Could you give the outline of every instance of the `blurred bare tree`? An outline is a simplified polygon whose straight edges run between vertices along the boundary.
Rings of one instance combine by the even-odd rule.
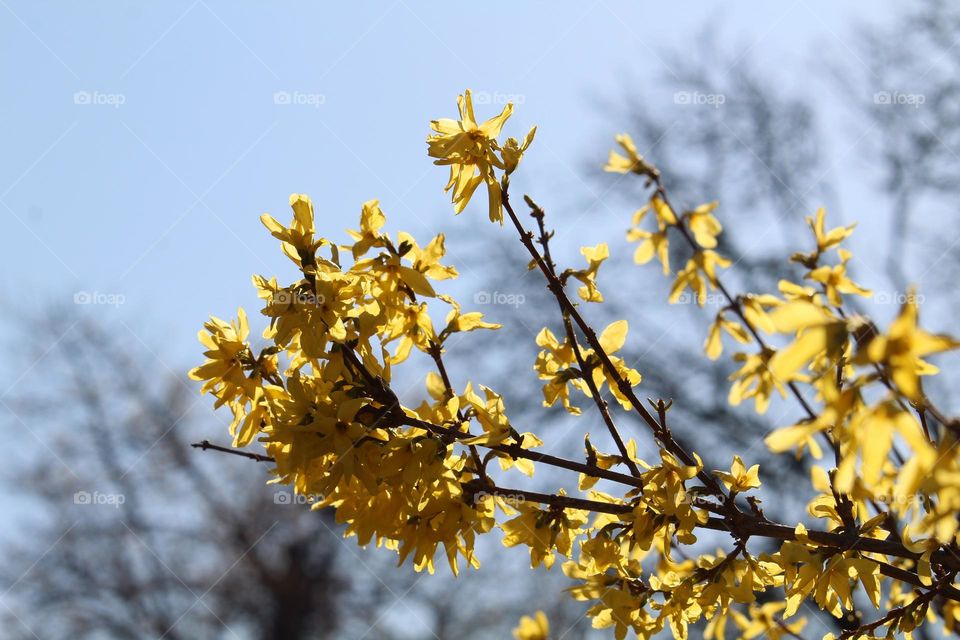
[[[944,0],[925,0],[911,5],[893,25],[884,29],[863,29],[860,35],[860,56],[846,68],[837,68],[837,77],[853,108],[853,117],[862,118],[871,125],[872,153],[868,156],[879,171],[880,186],[887,201],[890,223],[886,271],[897,290],[904,291],[912,279],[931,274],[940,284],[954,281],[960,267],[956,234],[942,232],[958,222],[957,197],[960,193],[960,49],[956,46],[960,27],[960,7]],[[956,307],[960,298],[949,301]]]
[[[29,385],[7,404],[23,427],[42,425],[40,438],[52,442],[43,462],[23,461],[16,474],[17,486],[32,493],[44,521],[16,541],[22,563],[8,563],[9,594],[27,606],[10,608],[25,636],[93,638],[210,638],[237,635],[261,638],[330,638],[351,626],[372,623],[369,612],[385,606],[394,591],[404,588],[400,574],[387,572],[383,580],[357,579],[358,562],[346,557],[334,524],[326,514],[309,512],[287,493],[267,489],[250,468],[199,454],[188,446],[200,419],[220,427],[181,379],[158,368],[150,354],[129,352],[130,335],[112,333],[92,320],[53,316],[28,323],[42,357],[43,385]]]
[[[324,513],[312,513],[286,493],[263,486],[268,474],[249,473],[254,462],[195,452],[188,443],[227,432],[177,374],[144,376],[141,359],[154,360],[94,320],[53,315],[28,323],[45,382],[6,400],[15,430],[37,430],[54,454],[17,460],[10,478],[40,506],[2,574],[7,584],[3,613],[21,637],[136,638],[418,638],[459,639],[506,637],[520,615],[542,607],[566,640],[589,636],[579,605],[559,593],[565,582],[559,572],[517,570],[515,561],[456,579],[438,576],[423,580],[406,569],[393,570],[390,554],[365,552],[341,545],[339,527]],[[791,93],[739,51],[721,48],[707,30],[695,46],[668,58],[660,95],[626,90],[621,99],[600,106],[661,170],[678,202],[689,207],[718,198],[725,227],[721,250],[738,262],[731,274],[736,290],[774,290],[778,279],[794,275],[778,256],[797,247],[806,214],[836,198],[825,173],[817,104],[805,93]],[[862,62],[838,73],[858,116],[874,126],[872,163],[880,162],[882,192],[891,213],[886,275],[901,292],[911,278],[911,236],[939,258],[918,263],[947,281],[960,271],[955,234],[939,234],[939,227],[957,222],[956,200],[960,185],[960,46],[960,9],[944,0],[927,0],[908,9],[893,33],[874,28],[861,33]],[[635,267],[624,246],[602,269],[600,283],[625,282],[600,310],[586,309],[599,324],[639,311],[645,321],[623,355],[644,374],[646,395],[676,400],[671,416],[677,436],[705,455],[708,468],[728,467],[733,451],[745,452],[764,469],[766,508],[773,516],[804,501],[791,490],[804,468],[768,454],[761,439],[771,429],[796,419],[798,411],[786,402],[762,417],[726,405],[730,364],[708,364],[699,348],[712,313],[692,305],[664,310],[665,284],[655,270]],[[456,387],[480,373],[504,394],[513,421],[542,420],[540,384],[531,369],[537,349],[533,340],[554,300],[535,277],[524,277],[521,248],[499,235],[475,243],[485,260],[498,265],[477,292],[506,292],[522,302],[481,309],[505,326],[486,340],[451,343],[450,364]],[[588,151],[593,186],[622,216],[614,228],[626,228],[630,211],[645,200],[640,184],[598,172],[613,130],[600,132],[604,144]],[[544,200],[550,226],[558,228],[558,262],[580,265],[576,232],[581,212]],[[571,418],[556,409],[546,429],[563,434]],[[480,549],[487,568],[511,550]],[[582,441],[565,438],[565,453],[582,451]],[[549,472],[535,480],[554,490]],[[603,428],[598,423],[593,443],[603,444]],[[680,248],[673,264],[686,260]],[[845,622],[824,620],[837,629]]]
[[[30,439],[29,429],[49,447],[36,456],[16,460],[8,476],[34,514],[15,538],[0,577],[6,583],[1,612],[10,638],[252,638],[284,640],[338,638],[436,638],[440,640],[503,637],[532,606],[549,610],[557,628],[571,629],[566,638],[583,638],[582,609],[571,605],[557,582],[544,589],[542,575],[529,572],[470,572],[458,579],[442,574],[425,579],[407,566],[397,570],[393,552],[364,550],[341,540],[342,531],[327,511],[314,512],[287,488],[265,484],[269,477],[265,463],[195,450],[189,444],[203,438],[224,438],[227,429],[183,378],[165,369],[149,346],[140,344],[123,324],[105,323],[88,315],[51,313],[19,323],[29,329],[30,340],[20,345],[25,367],[34,377],[23,380],[5,400],[11,429]],[[502,550],[490,546],[482,557],[494,564]]]

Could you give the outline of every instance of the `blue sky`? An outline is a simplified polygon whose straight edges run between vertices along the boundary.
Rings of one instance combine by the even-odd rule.
[[[445,229],[450,259],[468,279],[484,266],[468,263],[471,224],[487,224],[483,197],[456,220],[443,189],[447,174],[428,159],[424,142],[430,119],[455,115],[457,93],[473,88],[480,118],[492,116],[510,98],[517,103],[507,131],[515,136],[538,124],[537,139],[515,180],[560,216],[584,205],[595,218],[561,231],[585,244],[608,239],[611,226],[621,238],[628,211],[611,212],[579,173],[589,160],[601,165],[613,135],[625,128],[596,105],[616,102],[626,86],[639,92],[671,73],[666,52],[693,46],[706,23],[717,24],[720,42],[741,47],[743,59],[779,75],[786,89],[807,89],[806,67],[828,51],[840,64],[862,65],[848,37],[857,21],[884,21],[893,4],[803,0],[774,2],[488,2],[454,10],[449,3],[382,2],[370,3],[179,1],[144,3],[0,0],[0,82],[4,89],[0,167],[0,247],[5,267],[0,273],[0,301],[14,308],[93,301],[82,311],[101,315],[154,355],[145,365],[181,375],[201,357],[195,335],[208,314],[231,317],[238,306],[257,307],[250,274],[292,276],[289,265],[257,218],[266,211],[286,223],[290,192],[312,195],[321,233],[337,238],[356,223],[362,201],[379,197],[392,232],[406,229],[422,241]],[[869,207],[869,183],[844,187],[841,202],[861,204],[843,215],[860,219],[865,239],[879,226]],[[843,141],[824,162],[841,176],[862,176],[861,156]],[[0,375],[0,400],[26,385],[42,383],[44,367],[39,363],[26,375],[6,368]],[[825,123],[828,135],[850,125],[839,115]]]
[[[148,343],[161,336],[171,368],[193,357],[197,325],[210,313],[230,315],[241,302],[252,306],[251,272],[272,274],[283,268],[274,243],[257,221],[266,210],[285,220],[289,192],[307,192],[317,201],[318,225],[332,235],[355,222],[361,201],[379,197],[393,227],[424,236],[453,221],[442,187],[446,176],[426,158],[424,142],[428,119],[454,114],[455,96],[467,86],[487,98],[489,113],[511,96],[518,102],[512,125],[518,134],[535,122],[541,128],[524,173],[526,191],[549,194],[555,207],[592,196],[576,176],[586,150],[594,151],[621,126],[604,120],[595,101],[616,98],[626,78],[653,81],[665,72],[664,51],[695,39],[706,21],[715,21],[728,39],[744,43],[744,57],[802,66],[819,42],[839,48],[855,11],[849,4],[808,0],[791,3],[638,3],[601,0],[591,3],[488,3],[482,11],[451,11],[447,5],[401,1],[370,4],[179,2],[148,4],[31,2],[2,0],[0,79],[7,91],[2,126],[5,152],[0,160],[0,213],[6,222],[0,245],[8,266],[0,277],[3,294],[30,306],[89,293],[98,313],[113,314]],[[482,205],[467,214],[482,216]]]
[[[468,280],[485,267],[462,259],[476,256],[471,225],[487,225],[484,197],[456,220],[443,189],[447,172],[431,164],[424,142],[430,119],[455,115],[457,93],[473,88],[479,117],[490,117],[510,98],[517,104],[507,132],[518,136],[537,123],[537,140],[514,180],[569,223],[564,235],[584,244],[620,237],[629,212],[610,209],[581,175],[585,165],[601,165],[614,134],[625,128],[597,104],[615,103],[625,90],[644,91],[671,73],[667,52],[693,46],[707,23],[717,24],[720,42],[741,47],[743,59],[780,75],[787,89],[807,88],[806,64],[829,51],[843,64],[861,65],[847,39],[855,21],[883,18],[883,11],[864,18],[854,4],[815,0],[775,3],[497,2],[482,4],[483,9],[456,11],[441,3],[258,3],[203,0],[157,3],[0,1],[0,82],[4,88],[0,174],[1,249],[5,267],[0,274],[0,299],[13,310],[87,302],[81,312],[99,315],[153,357],[142,366],[180,375],[201,359],[196,334],[208,314],[231,317],[239,306],[257,308],[250,274],[292,276],[291,268],[257,218],[265,211],[289,221],[288,194],[309,193],[315,202],[320,232],[342,240],[345,227],[355,227],[362,201],[380,198],[391,231],[407,230],[423,242],[439,230],[447,230],[449,259]],[[26,371],[7,367],[0,375],[0,401],[44,380],[43,357]],[[843,145],[826,162],[844,176],[862,159]],[[43,427],[11,420],[6,427],[32,430],[27,447],[45,456]],[[844,202],[860,202],[868,187],[844,190]]]

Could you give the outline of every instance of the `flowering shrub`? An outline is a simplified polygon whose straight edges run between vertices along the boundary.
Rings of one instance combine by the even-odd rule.
[[[869,603],[878,613],[852,625],[842,638],[908,634],[923,623],[938,621],[951,632],[960,620],[958,513],[960,506],[960,426],[923,393],[922,377],[938,373],[925,357],[960,346],[954,339],[921,330],[915,296],[909,296],[896,320],[885,330],[845,307],[847,297],[872,295],[846,273],[852,255],[842,246],[854,227],[829,228],[822,210],[809,219],[813,249],[789,257],[806,271],[802,282],[781,281],[777,293],[730,293],[719,274],[732,263],[716,250],[722,229],[715,202],[682,211],[673,207],[658,170],[640,155],[628,135],[617,136],[621,152],[611,152],[606,169],[645,180],[650,200],[637,211],[627,234],[639,265],[656,259],[673,279],[670,302],[691,294],[701,305],[711,291],[726,300],[706,331],[705,354],[715,360],[732,340],[740,368],[731,376],[730,404],[752,401],[757,412],[764,413],[774,393],[796,400],[805,417],[768,435],[770,450],[814,458],[808,514],[823,522],[816,528],[770,521],[751,492],[760,486],[763,470],[736,456],[729,469],[712,471],[672,436],[668,401],[640,401],[641,374],[616,355],[629,332],[626,319],[596,331],[584,318],[586,304],[604,302],[598,275],[609,253],[606,243],[581,249],[586,264],[563,269],[553,261],[544,211],[527,196],[533,227],[528,229],[511,202],[511,178],[534,139],[535,127],[522,139],[498,139],[513,107],[478,125],[469,91],[458,98],[459,118],[435,120],[427,140],[429,155],[450,171],[446,188],[459,214],[484,184],[490,221],[510,222],[556,300],[559,324],[540,330],[535,370],[543,384],[544,406],[559,403],[573,416],[592,403],[616,448],[600,452],[587,437],[581,460],[542,453],[544,441],[512,424],[499,391],[478,383],[453,388],[444,362],[445,342],[456,333],[499,329],[434,287],[458,274],[446,263],[443,234],[421,246],[409,233],[389,234],[378,201],[366,202],[346,245],[316,235],[313,205],[307,195],[291,195],[292,219],[286,226],[267,214],[261,220],[303,276],[290,284],[255,275],[269,347],[253,352],[245,312],[230,322],[212,318],[200,333],[207,361],[190,373],[232,414],[233,446],[264,443],[276,479],[303,494],[324,496],[313,508],[333,508],[347,535],[394,550],[418,570],[434,571],[439,552],[455,574],[462,564],[480,567],[473,549],[477,536],[500,528],[505,546],[526,546],[533,567],[553,565],[560,556],[573,599],[589,602],[593,625],[623,639],[629,631],[645,639],[665,629],[685,639],[691,625],[706,619],[705,638],[798,636],[806,624],[800,606],[809,603],[840,617]],[[426,396],[418,406],[403,406],[392,385],[393,371],[416,349],[430,357],[436,368],[426,378]],[[507,484],[512,469],[529,476],[542,464],[576,475],[578,495],[538,493]],[[620,410],[637,414],[660,449],[658,460],[640,460],[634,439],[623,440],[616,422]],[[705,529],[730,535],[731,547],[713,554],[685,552]],[[516,638],[546,638],[550,625],[540,611],[517,626]],[[670,242],[687,244],[691,258],[675,274],[670,264]],[[750,542],[776,541],[774,553],[757,553]],[[441,326],[427,313],[439,305],[448,312]]]

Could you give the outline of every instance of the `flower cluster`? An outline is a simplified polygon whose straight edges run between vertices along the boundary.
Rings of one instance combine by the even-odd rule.
[[[768,520],[760,506],[761,469],[736,455],[727,469],[709,471],[699,455],[672,436],[671,401],[638,398],[641,375],[626,360],[627,320],[615,320],[597,333],[583,315],[603,300],[599,270],[611,253],[606,243],[580,249],[586,265],[564,269],[555,266],[543,210],[527,197],[537,229],[529,233],[510,202],[510,179],[535,135],[498,141],[512,107],[478,125],[469,90],[458,99],[459,120],[437,119],[427,140],[429,156],[451,169],[447,187],[459,214],[482,182],[487,187],[490,220],[509,218],[558,305],[562,332],[541,329],[534,371],[543,383],[543,404],[581,416],[583,400],[594,405],[609,439],[597,447],[587,433],[582,459],[545,453],[546,442],[512,424],[504,395],[475,381],[455,386],[443,358],[454,334],[499,328],[434,287],[459,275],[448,263],[442,233],[421,246],[409,233],[390,235],[378,200],[362,203],[359,224],[344,245],[316,235],[313,204],[306,195],[291,195],[292,219],[286,226],[267,214],[261,220],[299,272],[296,281],[282,286],[276,277],[254,276],[264,322],[259,349],[251,344],[248,318],[241,308],[234,322],[211,318],[200,335],[206,361],[189,374],[231,412],[234,447],[261,443],[272,462],[273,481],[289,484],[299,493],[323,495],[313,508],[333,508],[348,536],[392,550],[430,573],[440,552],[456,574],[461,563],[477,568],[476,536],[499,529],[504,545],[527,548],[532,567],[560,565],[573,584],[568,593],[586,604],[594,627],[648,639],[667,630],[674,638],[787,638],[810,628],[800,611],[811,604],[840,619],[868,606],[889,611],[871,622],[856,622],[843,638],[910,633],[929,618],[951,631],[960,627],[960,591],[954,583],[960,568],[960,423],[946,416],[925,393],[922,380],[938,372],[928,357],[960,347],[960,341],[921,329],[916,298],[912,293],[887,330],[847,308],[849,297],[872,295],[849,276],[851,226],[829,229],[822,209],[809,219],[815,249],[790,258],[804,272],[800,281],[781,280],[776,293],[732,295],[718,271],[733,265],[721,252],[722,229],[716,201],[685,211],[673,208],[659,172],[625,134],[616,138],[624,154],[611,152],[606,170],[641,177],[650,191],[627,233],[637,264],[658,260],[664,274],[674,278],[668,300],[675,303],[690,292],[703,307],[709,291],[723,300],[707,331],[706,356],[717,360],[730,340],[739,345],[728,402],[734,406],[751,399],[757,412],[793,397],[804,417],[769,434],[765,441],[772,451],[813,457],[807,512],[788,525]],[[410,360],[432,363],[422,400],[403,403],[393,387]],[[552,494],[504,484],[546,466],[574,475]],[[655,453],[642,460],[637,439],[622,437],[609,397],[649,434]],[[547,617],[541,612],[522,618],[513,635],[520,640],[545,640],[551,632]],[[671,267],[671,243],[680,242],[686,262],[675,274]],[[732,549],[706,549],[706,533],[731,539]]]
[[[707,286],[721,290],[726,299],[709,329],[704,351],[712,360],[722,355],[724,334],[740,345],[755,345],[756,351],[733,354],[740,367],[731,376],[730,404],[753,399],[758,413],[765,413],[775,393],[784,398],[794,395],[806,415],[800,422],[775,430],[765,440],[771,450],[822,459],[824,446],[833,452],[833,465],[814,467],[809,515],[824,520],[825,530],[859,539],[892,541],[901,552],[886,554],[830,547],[798,525],[794,537],[768,558],[775,581],[755,585],[782,589],[786,600],[774,608],[749,608],[749,625],[742,610],[730,612],[740,629],[781,635],[803,601],[809,599],[838,618],[856,610],[853,594],[858,585],[875,608],[887,607],[892,613],[866,628],[910,633],[919,623],[921,613],[931,616],[927,603],[950,589],[960,564],[951,560],[960,539],[960,459],[955,450],[960,432],[957,421],[943,415],[923,391],[922,379],[939,372],[925,357],[960,347],[952,337],[925,332],[918,324],[917,294],[911,290],[898,316],[884,333],[870,318],[847,310],[845,296],[871,297],[873,293],[852,280],[847,269],[853,254],[842,245],[854,232],[854,225],[828,228],[823,208],[808,220],[815,249],[793,254],[789,260],[805,269],[802,282],[780,281],[778,294],[729,295],[714,269],[731,263],[714,252],[722,227],[713,215],[717,203],[703,205],[679,217],[673,212],[655,175],[656,190],[648,205],[636,213],[627,239],[640,242],[634,260],[642,264],[658,256],[668,276],[670,231],[687,243],[694,256],[677,275],[670,297],[673,302],[689,286],[701,301]],[[731,471],[718,474],[731,494],[760,485],[756,465],[748,470],[738,457]],[[881,602],[883,578],[898,570],[908,575],[921,590],[903,589],[902,583],[892,583],[886,603]],[[941,608],[944,624],[951,630],[959,620],[952,605]],[[636,228],[649,211],[656,213],[657,232]],[[761,622],[774,616],[780,630],[771,633]],[[717,617],[708,630],[722,638]],[[612,162],[606,169],[619,172],[622,168]]]

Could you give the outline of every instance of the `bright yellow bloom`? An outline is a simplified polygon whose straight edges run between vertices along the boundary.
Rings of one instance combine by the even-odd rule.
[[[294,212],[294,217],[289,227],[285,227],[268,214],[263,214],[260,219],[263,224],[275,238],[281,240],[283,252],[300,267],[303,257],[311,261],[316,249],[326,241],[314,241],[314,213],[311,199],[303,194],[292,194],[288,200]]]
[[[707,289],[715,290],[717,286],[717,280],[716,269],[729,267],[733,262],[712,250],[707,249],[694,254],[685,267],[678,273],[670,291],[669,300],[671,304],[679,301],[683,296],[685,289],[689,288],[694,295],[698,305],[703,306],[707,299]]]
[[[778,380],[785,381],[805,378],[805,374],[796,372],[807,366],[822,354],[826,355],[831,364],[842,354],[848,339],[847,322],[834,317],[828,309],[812,303],[798,300],[781,305],[769,315],[777,331],[784,333],[797,333],[793,342],[779,350],[769,363],[771,372]]]
[[[842,305],[842,294],[854,294],[869,298],[873,295],[871,291],[863,288],[851,280],[846,273],[846,266],[850,257],[849,253],[841,249],[842,262],[834,266],[822,266],[810,272],[806,277],[822,284],[830,303],[837,307]]]
[[[452,190],[452,200],[457,214],[465,208],[477,187],[482,183],[486,183],[489,200],[489,219],[502,223],[502,207],[500,185],[493,169],[499,169],[509,173],[514,169],[533,138],[534,130],[528,133],[523,145],[515,141],[509,144],[505,159],[499,156],[502,152],[497,139],[504,124],[513,112],[513,103],[508,103],[500,114],[478,125],[474,114],[471,92],[467,89],[464,94],[458,97],[459,120],[443,119],[431,121],[431,127],[436,133],[427,137],[428,154],[435,159],[435,165],[450,165],[450,178],[444,191]]]
[[[541,380],[546,380],[547,384],[543,387],[544,401],[544,407],[551,407],[559,400],[567,411],[573,415],[580,415],[581,410],[571,403],[569,384],[587,394],[587,387],[576,370],[577,362],[572,344],[565,338],[561,343],[557,338],[548,328],[544,328],[537,334],[536,343],[542,348],[537,357],[534,367]]]
[[[730,380],[734,382],[731,388],[728,399],[729,403],[734,406],[739,405],[745,399],[754,398],[756,411],[761,414],[766,412],[773,391],[777,391],[782,397],[786,397],[785,389],[782,381],[775,377],[771,372],[768,364],[774,352],[769,349],[756,354],[737,353],[733,356],[734,360],[742,363],[741,368],[730,376]]]
[[[753,488],[757,488],[761,485],[758,474],[760,465],[756,464],[747,469],[744,464],[740,456],[734,456],[733,464],[729,472],[719,471],[714,471],[714,474],[718,476],[729,491],[743,492]]]
[[[601,243],[593,247],[583,247],[579,250],[589,263],[585,270],[568,270],[563,274],[568,277],[574,277],[585,285],[578,289],[578,294],[581,299],[590,302],[603,302],[604,299],[596,284],[596,278],[600,265],[610,256],[607,243]]]
[[[771,602],[761,605],[751,604],[746,616],[734,609],[730,612],[741,632],[740,638],[744,640],[753,640],[757,638],[767,638],[771,640],[779,640],[799,637],[807,622],[806,617],[787,622],[782,619],[782,613],[787,604],[780,602]]]
[[[632,242],[641,241],[634,253],[634,262],[638,264],[644,264],[648,262],[655,256],[660,260],[664,275],[670,274],[668,228],[678,222],[671,208],[661,199],[655,196],[651,199],[649,203],[634,213],[632,221],[632,226],[627,233],[627,241]],[[655,213],[658,229],[657,233],[648,231],[638,227],[651,209]]]
[[[530,130],[521,144],[516,138],[509,137],[503,146],[501,153],[507,176],[511,174],[517,167],[524,154],[531,144],[536,132],[536,128],[534,125]]]
[[[833,247],[837,246],[844,240],[852,234],[856,224],[845,227],[838,227],[827,231],[825,228],[825,208],[819,208],[814,218],[807,217],[807,221],[814,233],[817,243],[818,251],[822,253]]]
[[[722,225],[712,213],[718,206],[718,202],[714,201],[710,203],[701,205],[687,214],[687,221],[697,243],[704,249],[711,249],[716,248],[717,244],[716,238],[722,231]]]
[[[742,344],[746,344],[750,342],[751,338],[746,329],[739,323],[735,321],[727,319],[724,311],[720,311],[717,315],[714,322],[711,325],[704,347],[705,353],[711,360],[715,360],[721,355],[723,347],[721,336],[721,331],[724,331],[738,342]]]
[[[604,170],[608,172],[621,173],[626,173],[630,172],[651,177],[656,177],[660,173],[638,153],[636,146],[631,137],[626,133],[616,135],[615,140],[627,155],[625,157],[614,151],[610,151],[609,158]]]
[[[661,263],[664,275],[668,275],[670,271],[669,254],[669,243],[667,231],[663,229],[657,232],[651,232],[635,227],[628,230],[627,237],[628,242],[640,242],[635,251],[633,259],[636,264],[646,264],[656,255]],[[636,213],[634,220],[635,224],[641,220],[646,211],[642,209]]]
[[[569,558],[573,545],[573,541],[581,531],[581,527],[587,522],[587,512],[573,509],[558,510],[543,510],[538,505],[525,501],[516,505],[518,516],[500,525],[504,534],[503,543],[507,548],[523,544],[530,548],[531,567],[535,568],[542,564],[549,569],[555,561],[555,551]],[[561,489],[559,495],[565,494]]]
[[[240,307],[237,320],[229,323],[212,316],[198,335],[199,340],[207,349],[204,354],[208,361],[188,372],[191,379],[204,382],[201,393],[212,392],[217,399],[215,408],[232,401],[239,397],[250,399],[254,397],[258,382],[255,378],[248,378],[245,372],[254,369],[254,360],[247,341],[249,327],[245,311]]]
[[[447,335],[458,332],[468,332],[480,329],[489,329],[493,330],[501,328],[502,325],[495,323],[490,323],[483,320],[483,314],[479,312],[474,312],[462,313],[460,304],[448,296],[440,294],[439,298],[451,305],[452,307],[445,320],[446,326],[438,339],[442,342]]]
[[[629,367],[622,358],[612,355],[621,349],[625,342],[628,329],[628,324],[626,320],[620,320],[612,323],[603,330],[598,338],[601,347],[608,356],[616,371],[617,376],[610,372],[597,360],[593,369],[593,378],[595,386],[602,392],[603,381],[606,381],[614,397],[626,411],[632,410],[632,405],[630,401],[619,388],[617,377],[624,380],[632,387],[640,383],[642,379],[641,373]],[[592,350],[586,350],[585,358],[595,357]]]
[[[548,640],[549,636],[549,623],[546,614],[542,611],[537,611],[534,617],[526,616],[522,616],[518,627],[513,630],[513,635],[516,640]]]
[[[380,232],[387,219],[380,207],[379,200],[373,199],[362,204],[360,231],[347,230],[347,232],[356,242],[351,248],[354,258],[357,259],[364,254],[372,247],[385,247],[384,237]]]
[[[915,292],[911,291],[898,317],[891,325],[887,334],[873,337],[856,355],[853,361],[857,364],[876,363],[884,365],[889,369],[892,379],[902,394],[913,401],[920,401],[922,397],[920,376],[936,374],[940,369],[922,359],[926,356],[958,348],[960,343],[950,336],[931,334],[918,327],[918,309]]]

